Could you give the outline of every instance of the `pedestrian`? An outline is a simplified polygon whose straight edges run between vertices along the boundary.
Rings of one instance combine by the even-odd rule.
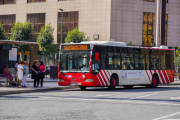
[[[0,82],[0,87],[5,87],[1,84]]]
[[[25,72],[24,73],[23,79],[22,82],[22,87],[25,88],[27,87],[26,84],[27,77],[29,72],[28,73],[28,68],[27,61],[24,61],[24,63],[23,68]]]
[[[21,85],[20,87],[23,77],[24,69],[23,68],[24,62],[21,62],[21,64],[19,64],[17,68],[19,69],[17,69],[18,71],[18,86],[20,89]]]
[[[34,87],[39,87],[38,86],[39,84],[40,74],[40,69],[38,65],[38,60],[35,60],[33,64],[31,70],[32,68],[32,79],[34,79]],[[37,86],[36,85],[37,82]]]
[[[13,81],[13,77],[9,70],[8,69],[9,66],[7,64],[3,71],[4,78],[5,77],[8,79],[10,79],[9,84],[9,86],[12,86],[11,83]]]
[[[41,87],[43,87],[43,80],[45,76],[46,68],[46,67],[43,63],[43,61],[39,61],[39,67],[41,72],[40,77],[41,83]]]
[[[19,59],[15,65],[15,82],[17,82],[18,74],[18,69],[17,68],[20,63],[21,63],[21,59],[20,61]]]

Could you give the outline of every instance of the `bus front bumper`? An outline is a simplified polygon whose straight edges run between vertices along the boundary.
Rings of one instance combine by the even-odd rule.
[[[65,82],[58,82],[58,85],[61,86],[95,86],[94,82],[69,82],[63,81]]]

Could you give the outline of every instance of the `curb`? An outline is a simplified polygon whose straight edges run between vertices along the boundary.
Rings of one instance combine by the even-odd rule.
[[[68,86],[66,87],[60,87],[52,88],[42,89],[28,90],[24,90],[10,91],[0,92],[0,96],[5,95],[17,94],[26,93],[30,93],[39,92],[50,91],[59,90],[68,89],[79,88],[76,86]]]
[[[59,81],[55,81],[51,80],[53,81],[42,81],[45,82],[57,82]],[[35,81],[25,81],[28,83],[33,83]],[[0,81],[0,83],[5,83],[5,81]]]
[[[161,84],[158,86],[164,86],[164,85],[168,86],[173,85],[180,85],[180,83],[172,83],[170,84]]]

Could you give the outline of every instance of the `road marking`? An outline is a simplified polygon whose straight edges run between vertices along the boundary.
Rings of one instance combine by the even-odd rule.
[[[152,120],[158,120],[166,118],[180,114],[180,112],[178,112],[173,114],[172,114],[158,118]]]
[[[151,96],[159,93],[154,93],[152,94],[146,95],[133,98],[130,99],[136,99],[146,97]]]
[[[91,98],[87,99],[88,98],[64,98],[62,99],[76,100],[89,101],[87,100],[92,101],[97,101],[112,102],[116,102],[123,103],[124,102],[131,103],[146,104],[161,105],[169,105],[176,106],[180,106],[180,104],[166,103],[158,102],[160,103],[156,102],[149,102],[137,101],[123,100],[109,100],[105,99],[107,100],[98,99],[94,98],[96,99]]]
[[[180,100],[180,97],[170,97],[170,99],[175,100]]]
[[[101,95],[97,95],[94,97],[101,97],[108,96],[119,95],[119,93],[117,94],[113,94]]]

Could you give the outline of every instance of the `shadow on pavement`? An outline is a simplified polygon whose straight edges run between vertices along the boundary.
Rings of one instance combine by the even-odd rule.
[[[102,87],[104,88],[100,87],[87,87],[87,89],[83,91],[91,91],[95,92],[93,91],[96,91],[100,92],[98,91],[103,92],[151,92],[155,91],[153,92],[162,91],[169,91],[176,90],[180,90],[180,86],[178,87],[165,87],[161,86],[156,88],[149,88],[142,86],[138,87],[135,87],[131,89],[125,88],[118,88],[118,87],[114,90],[109,90],[108,88]],[[83,90],[77,89],[68,89],[65,91],[81,91]]]

